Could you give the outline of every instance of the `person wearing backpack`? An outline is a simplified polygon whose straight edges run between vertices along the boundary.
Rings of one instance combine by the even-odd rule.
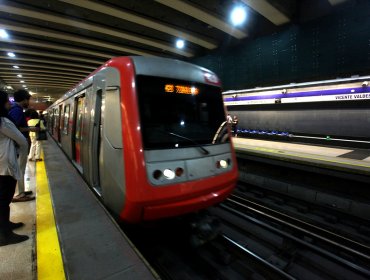
[[[32,132],[32,130],[29,134],[31,141],[31,146],[28,158],[29,161],[41,161],[40,155],[41,149],[41,144],[39,140],[37,140],[37,132]],[[42,120],[40,120],[39,115],[34,109],[30,114],[30,120],[28,120],[28,126],[31,127],[39,127],[41,132],[45,130],[46,129]]]
[[[15,125],[24,136],[27,140],[29,144],[28,149],[30,146],[30,142],[29,131],[38,131],[38,128],[32,128],[28,127],[25,114],[24,114],[23,110],[28,108],[31,96],[28,91],[21,89],[14,92],[14,101],[11,106],[8,112],[8,117]],[[23,158],[18,158],[20,169],[23,175],[21,177],[18,181],[18,194],[13,198],[12,202],[23,202],[33,200],[36,198],[32,194],[32,190],[26,191],[25,188],[24,177],[27,161],[27,157]]]

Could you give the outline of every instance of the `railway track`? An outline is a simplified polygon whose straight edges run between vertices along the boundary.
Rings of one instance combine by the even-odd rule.
[[[253,203],[253,207],[244,200],[244,203],[235,200],[234,196],[220,206],[220,209],[216,209],[213,213],[219,216],[225,226],[223,232],[230,232],[229,236],[233,236],[236,232],[240,232],[232,238],[245,246],[241,246],[248,249],[255,248],[251,250],[258,256],[264,256],[263,259],[271,263],[280,263],[280,268],[292,277],[303,279],[312,279],[303,277],[302,272],[296,273],[301,270],[301,266],[297,260],[305,258],[308,265],[319,269],[314,273],[316,278],[361,279],[368,279],[370,276],[370,270],[368,266],[369,255],[365,253],[365,248],[356,242],[352,243],[351,241],[336,234],[331,234],[325,230],[323,231],[315,226],[311,227],[307,224],[281,213],[274,211],[263,206],[258,207]],[[263,246],[271,249],[269,250],[259,248],[253,243],[268,243]],[[358,251],[350,246],[354,244],[363,250]],[[225,210],[235,215],[233,218],[223,212]],[[320,267],[320,263],[326,263],[325,267]],[[324,233],[323,237],[320,233]],[[332,241],[330,237],[334,238]]]
[[[301,223],[301,227],[305,227],[306,224],[312,231],[319,230],[319,234],[324,237],[326,236],[330,240],[335,240],[340,239],[339,243],[353,249],[366,255],[370,255],[370,224],[368,219],[361,219],[355,216],[330,209],[325,208],[317,205],[311,204],[296,198],[253,186],[244,184],[239,184],[237,189],[235,190],[234,195],[247,199],[251,203],[257,205],[264,206],[268,209],[280,213],[282,218],[286,217],[295,218],[294,220]]]
[[[275,276],[274,278],[279,278],[292,280],[297,279],[283,270],[277,266],[276,266],[259,256],[254,252],[250,250],[249,250],[242,245],[237,242],[226,235],[222,234],[222,238],[226,241],[232,246],[234,246],[238,249],[240,250],[251,258],[258,262],[269,271],[268,272],[264,272]]]
[[[147,230],[140,229],[131,235],[139,249],[154,267],[163,279],[234,279],[327,279],[369,279],[370,275],[368,247],[356,241],[303,221],[257,203],[233,194],[228,200],[216,207],[210,208],[208,212],[219,219],[221,232],[216,238],[201,246],[195,248],[190,245],[189,237],[190,229],[182,219],[171,219]]]
[[[348,238],[331,231],[325,229],[288,215],[262,205],[240,195],[231,195],[226,201],[233,204],[237,207],[241,207],[250,211],[257,212],[262,216],[286,226],[300,231],[304,234],[336,247],[340,250],[357,258],[362,260],[366,263],[370,263],[370,247],[367,245]]]

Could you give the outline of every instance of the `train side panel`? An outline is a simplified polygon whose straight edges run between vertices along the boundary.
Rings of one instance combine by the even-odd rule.
[[[125,180],[123,156],[122,127],[120,117],[121,106],[120,99],[120,75],[116,68],[106,68],[95,73],[94,76],[81,83],[71,96],[67,99],[61,102],[56,104],[49,109],[49,120],[51,123],[49,129],[53,137],[59,144],[68,157],[79,171],[88,184],[101,196],[103,201],[113,212],[117,214],[121,212],[124,205],[125,191]],[[61,110],[63,114],[59,116]]]
[[[122,91],[119,78],[120,74],[115,68],[108,68],[104,70],[105,76],[105,87],[102,92],[101,121],[101,135],[100,142],[98,146],[100,179],[100,183],[102,194],[102,198],[105,204],[117,215],[121,212],[125,204],[126,190],[126,178],[124,170],[125,163],[123,159],[124,147],[124,141],[122,139],[126,132],[126,128],[121,119],[122,101],[121,103]]]

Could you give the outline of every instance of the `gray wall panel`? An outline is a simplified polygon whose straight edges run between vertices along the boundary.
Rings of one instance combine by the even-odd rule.
[[[312,134],[336,136],[357,137],[361,137],[370,138],[370,103],[362,108],[354,108],[351,106],[340,106],[340,104],[335,107],[332,104],[329,108],[318,105],[302,105],[297,107],[291,106],[281,106],[281,104],[276,105],[262,106],[232,106],[227,109],[231,115],[237,115],[239,119],[239,128],[287,131],[293,133]]]

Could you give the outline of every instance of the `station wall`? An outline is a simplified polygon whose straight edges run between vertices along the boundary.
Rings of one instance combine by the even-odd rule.
[[[299,134],[317,136],[323,137],[327,136],[347,139],[370,140],[370,132],[369,128],[370,118],[370,101],[336,102],[308,103],[292,104],[279,104],[244,106],[228,106],[228,112],[232,115],[238,116],[239,121],[238,128],[245,129],[285,131],[294,134]]]
[[[342,77],[349,77],[353,75],[370,75],[370,0],[350,0],[346,4],[337,6],[332,13],[319,19],[300,24],[289,24],[280,31],[268,36],[247,40],[237,47],[228,49],[224,51],[216,51],[206,56],[194,58],[192,62],[210,69],[219,75],[223,83],[224,90],[249,88],[259,86],[265,86],[307,81],[321,80]]]

